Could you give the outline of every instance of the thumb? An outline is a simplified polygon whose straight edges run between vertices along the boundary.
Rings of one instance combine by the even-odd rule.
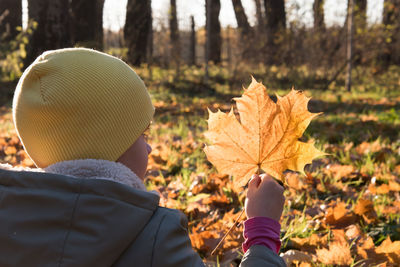
[[[251,178],[251,180],[249,182],[248,189],[251,190],[257,189],[259,185],[261,182],[261,178],[258,174],[254,174]]]

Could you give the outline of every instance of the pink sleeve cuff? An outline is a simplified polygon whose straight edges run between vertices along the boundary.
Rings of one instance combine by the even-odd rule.
[[[244,222],[244,235],[245,241],[242,245],[243,251],[245,252],[253,245],[261,245],[265,246],[269,248],[274,252],[278,253],[281,245],[280,236],[280,223],[273,219],[266,217],[254,217],[249,219]]]

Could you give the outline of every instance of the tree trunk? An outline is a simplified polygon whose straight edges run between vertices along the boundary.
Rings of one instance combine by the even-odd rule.
[[[219,19],[219,14],[221,6],[220,4],[220,0],[206,0],[206,14],[208,14],[206,17],[206,28],[208,32],[206,36],[210,39],[207,40],[208,44],[208,60],[211,61],[218,65],[221,61],[221,47],[222,43],[221,34],[221,29]]]
[[[260,0],[254,0],[256,8],[257,26],[259,34],[261,34],[264,30],[265,24],[263,15],[262,11],[261,4]]]
[[[103,12],[104,0],[71,0],[70,7],[71,7],[72,29],[72,33],[71,33],[74,44],[81,46],[103,50]]]
[[[310,54],[310,58],[312,61],[313,66],[319,66],[323,64],[322,60],[326,50],[326,46],[327,38],[326,33],[325,35],[326,30],[324,14],[324,0],[314,0],[313,5],[313,19],[314,19],[312,40],[315,48],[315,53]],[[291,48],[290,51],[294,51]]]
[[[29,20],[33,20],[38,23],[37,27],[32,34],[28,48],[27,55],[24,64],[26,66],[32,62],[39,55],[46,50],[63,48],[71,46],[69,30],[69,18],[67,10],[68,10],[69,6],[68,0],[28,0],[28,14]]]
[[[394,25],[399,22],[400,10],[400,1],[398,0],[384,0],[383,20],[383,24],[386,25]]]
[[[152,25],[151,10],[151,0],[142,1],[144,0],[128,0],[127,4],[126,13],[126,20],[124,28],[124,37],[128,51],[128,61],[132,64],[136,66],[147,61],[146,57],[147,53],[148,45],[148,36],[150,33]]]
[[[353,61],[354,65],[360,65],[363,61],[365,48],[364,46],[366,29],[367,25],[367,0],[353,0],[353,25],[355,33],[354,39],[353,43],[354,43]]]
[[[238,28],[242,36],[248,36],[252,30],[252,29],[249,23],[242,4],[241,0],[232,0],[232,2],[236,19],[237,21]]]
[[[253,30],[248,22],[248,20],[243,7],[242,4],[241,0],[232,0],[232,2],[234,9],[235,16],[237,21],[238,27],[242,40],[243,41],[239,42],[241,51],[242,58],[247,58],[247,59],[251,58],[251,51],[254,50],[253,38]]]
[[[267,19],[267,29],[269,33],[275,34],[284,29],[285,29],[286,25],[286,16],[284,4],[284,0],[264,0],[265,11]]]
[[[17,36],[19,32],[16,28],[18,27],[22,27],[22,0],[0,0],[0,40],[7,42],[13,39]]]
[[[356,28],[358,29],[365,30],[365,29],[367,25],[367,13],[366,15],[367,9],[367,0],[354,0],[354,23]]]
[[[348,92],[352,91],[351,90],[352,76],[351,77],[352,68],[353,48],[353,35],[354,29],[353,25],[354,9],[354,0],[348,0],[348,6],[347,17],[348,15],[347,22],[347,71],[346,82],[345,86]]]
[[[154,47],[153,42],[154,34],[152,24],[152,10],[150,9],[150,31],[149,31],[147,43],[148,43],[146,55],[146,58],[149,76],[149,80],[153,81],[153,74],[152,70],[153,60],[153,53]]]
[[[180,40],[178,26],[177,15],[176,0],[170,0],[169,22],[170,32],[170,37],[171,53],[172,59],[174,62],[176,70],[176,78],[180,77],[179,76],[180,68],[179,70],[180,64]]]
[[[314,29],[315,31],[320,33],[324,31],[325,30],[324,15],[324,0],[314,0],[313,7],[314,26]]]
[[[194,17],[192,14],[191,19],[191,28],[190,45],[190,59],[189,61],[190,65],[196,65],[196,37],[195,24]]]
[[[398,49],[400,38],[399,40],[400,30],[400,0],[384,0],[383,23],[387,31],[387,35],[385,39],[390,41],[385,43],[385,45],[382,57],[383,63],[387,66],[391,64],[395,64],[400,65],[400,57],[396,50],[396,45]]]
[[[152,63],[153,63],[153,49],[154,51],[153,38],[154,37],[153,34],[154,34],[152,26],[151,26],[149,30],[148,39],[147,41],[148,43],[146,55],[146,60],[149,65]],[[150,19],[150,25],[152,25],[152,10],[150,9],[151,14]]]
[[[286,16],[284,4],[284,0],[264,0],[265,13],[267,19],[266,24],[268,41],[267,42],[267,57],[268,63],[277,63],[277,59],[274,57],[278,54],[278,49],[280,44],[278,43],[279,35],[283,35],[286,27]]]

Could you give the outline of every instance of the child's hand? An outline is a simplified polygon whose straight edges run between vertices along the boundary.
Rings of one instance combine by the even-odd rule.
[[[283,197],[284,188],[280,185],[270,176],[266,174],[260,175],[254,175],[250,181],[248,186],[247,197],[245,203],[245,211],[248,219],[261,216],[271,218],[279,222],[282,213],[285,200],[284,195]]]

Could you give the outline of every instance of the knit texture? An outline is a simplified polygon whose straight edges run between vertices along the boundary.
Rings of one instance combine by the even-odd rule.
[[[27,153],[37,166],[42,168],[61,161],[91,158],[115,161],[135,142],[152,120],[154,109],[148,92],[143,82],[139,77],[126,63],[115,57],[93,50],[81,48],[70,48],[45,52],[30,65],[23,74],[16,88],[13,103],[13,116],[16,129]]]

